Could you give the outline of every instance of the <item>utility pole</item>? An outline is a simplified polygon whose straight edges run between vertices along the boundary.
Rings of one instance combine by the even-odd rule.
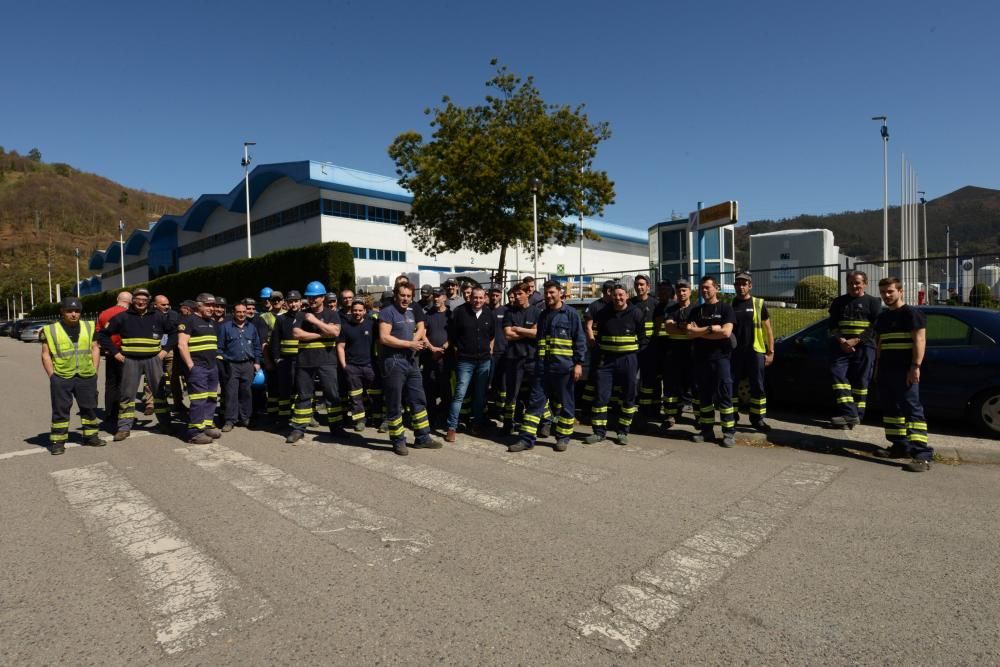
[[[248,177],[251,158],[248,151],[250,146],[256,145],[255,142],[245,142],[243,143],[244,153],[241,163],[244,169],[245,191],[246,217],[247,249],[247,259],[252,258],[251,229],[250,194],[249,191],[249,181]]]
[[[119,220],[120,244],[120,264],[121,284],[121,288],[125,289],[125,264],[124,259],[125,255],[124,242],[124,234],[125,224],[123,220]]]
[[[946,245],[945,260],[946,282],[945,288],[946,296],[946,301],[950,288],[950,262],[948,258],[951,246],[950,243],[950,225],[946,227]]]
[[[888,165],[887,156],[889,137],[889,133],[887,127],[887,116],[874,116],[871,120],[881,121],[881,133],[883,149],[883,260],[885,263],[884,269],[888,272],[888,268],[887,264],[888,258]]]

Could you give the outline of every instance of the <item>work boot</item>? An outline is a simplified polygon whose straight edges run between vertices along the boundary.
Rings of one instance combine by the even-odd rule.
[[[735,446],[735,437],[731,434],[724,434],[721,444],[722,447],[727,448],[731,448]]]
[[[393,445],[393,452],[398,455],[403,456],[407,456],[409,452],[405,441],[403,441]]]
[[[297,430],[292,430],[287,436],[285,440],[286,444],[295,444],[304,437],[304,432]]]
[[[221,428],[221,432],[225,433],[230,432],[234,429],[234,424],[230,422],[226,422]]]
[[[666,417],[663,421],[661,426],[662,430],[668,430],[674,427],[676,423],[675,419],[672,417]]]
[[[386,433],[388,430],[388,424],[387,420],[382,420],[377,430],[379,434],[380,433]]]
[[[618,433],[616,438],[617,444],[621,446],[625,446],[629,444],[629,433]]]
[[[310,421],[309,426],[314,428],[319,426],[320,425],[318,421],[317,421],[315,417],[312,417]]]
[[[698,443],[702,443],[706,442],[706,436],[699,432],[692,435],[691,438],[691,442]]]
[[[106,442],[97,435],[96,434],[87,437],[83,442],[83,446],[98,447],[102,447],[106,445]]]
[[[756,423],[752,423],[751,426],[760,432],[765,433],[770,432],[772,429],[771,425],[764,419],[759,419]]]
[[[204,433],[211,438],[216,439],[221,438],[222,434],[222,430],[212,427],[214,428],[205,429]]]
[[[569,443],[569,438],[558,438],[553,448],[557,452],[564,452],[568,449]]]
[[[912,459],[910,462],[902,466],[902,470],[910,472],[926,472],[930,470],[930,461],[922,459]]]
[[[603,442],[606,438],[605,434],[595,433],[586,437],[583,442],[588,445],[595,444]]]
[[[119,442],[124,440],[130,436],[130,431],[126,430],[120,430],[115,433],[113,437],[113,441]]]
[[[51,455],[61,455],[65,453],[65,447],[61,443],[57,445],[52,445],[49,449]]]
[[[861,422],[857,417],[849,416],[836,416],[831,419],[831,425],[836,428],[846,429],[852,429]]]
[[[877,447],[873,450],[872,455],[878,458],[890,458],[894,459],[909,458],[906,445],[899,443],[893,443],[889,449]]]
[[[211,444],[215,441],[204,432],[201,432],[196,435],[188,439],[188,443],[192,444],[203,445],[207,444]]]
[[[456,441],[456,433],[455,429],[449,428],[444,438],[446,442],[452,443]]]
[[[552,427],[550,423],[543,423],[539,428],[537,432],[537,438],[546,438],[551,435]]]
[[[512,422],[504,421],[501,430],[501,435],[506,436],[510,436],[515,435],[515,430],[514,426]]]
[[[443,447],[443,443],[439,440],[429,437],[425,438],[427,439],[413,442],[412,448],[419,449],[439,449]]]
[[[354,431],[358,433],[364,432],[366,428],[366,423],[363,419],[355,422],[354,427]]]
[[[508,446],[508,452],[515,453],[525,451],[528,447],[523,441],[519,440],[518,441]]]

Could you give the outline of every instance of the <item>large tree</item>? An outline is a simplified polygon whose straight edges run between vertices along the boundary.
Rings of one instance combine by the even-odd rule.
[[[483,254],[500,250],[499,270],[502,276],[508,247],[519,245],[530,252],[533,247],[532,182],[537,179],[539,247],[547,242],[565,246],[579,241],[576,225],[563,223],[563,218],[601,214],[614,199],[614,187],[605,172],[591,169],[599,143],[611,136],[607,122],[591,123],[582,106],[545,104],[531,76],[523,80],[492,60],[497,72],[486,84],[489,91],[483,104],[463,108],[444,96],[441,107],[424,110],[432,119],[433,136],[428,142],[415,130],[400,134],[389,148],[401,184],[413,194],[412,212],[403,221],[417,248],[429,254],[466,249]]]

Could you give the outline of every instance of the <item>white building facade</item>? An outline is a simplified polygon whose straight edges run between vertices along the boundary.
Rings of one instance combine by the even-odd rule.
[[[351,245],[359,291],[378,291],[392,285],[394,277],[404,273],[414,279],[434,273],[493,272],[499,265],[499,251],[485,255],[469,252],[443,253],[433,257],[420,252],[400,221],[410,209],[411,195],[391,177],[367,173],[322,162],[304,161],[257,166],[250,174],[252,249],[254,256],[315,243],[337,241]],[[200,267],[219,265],[247,257],[245,194],[243,180],[226,195],[201,195],[183,215],[165,215],[145,230],[135,230],[124,243],[125,285],[131,285],[168,274]],[[584,229],[595,232],[601,240],[584,239],[581,253],[579,243],[567,247],[546,245],[539,256],[538,269],[540,276],[642,270],[649,268],[646,233],[598,220],[583,219]],[[90,257],[89,268],[98,274],[83,282],[83,295],[121,286],[121,246],[116,240],[103,251],[97,251]],[[505,267],[522,275],[534,273],[534,261],[529,253],[508,249]],[[577,220],[567,220],[567,224],[580,225]]]

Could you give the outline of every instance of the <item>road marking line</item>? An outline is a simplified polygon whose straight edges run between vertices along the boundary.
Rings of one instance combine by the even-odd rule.
[[[463,436],[463,440],[446,444],[446,449],[477,455],[485,456],[508,464],[589,484],[595,483],[611,475],[610,471],[585,465],[574,461],[566,460],[566,453],[560,454],[559,458],[541,455],[530,451],[515,453],[506,452],[496,443]]]
[[[844,468],[821,464],[799,463],[786,468],[712,520],[699,532],[657,558],[633,575],[633,582],[616,586],[602,596],[599,603],[568,621],[570,627],[606,650],[634,654],[648,636],[695,604],[697,596],[722,580],[734,564],[760,546],[779,526],[784,517],[807,503],[839,474]]]
[[[268,602],[254,591],[243,589],[233,574],[185,539],[179,526],[154,507],[151,501],[106,461],[92,465],[50,473],[74,511],[80,515],[92,533],[104,533],[116,551],[131,560],[142,588],[140,597],[149,613],[156,639],[166,654],[174,654],[203,645],[211,638],[223,632],[248,625],[267,616],[272,611]]]
[[[2,454],[0,454],[0,460],[5,460],[17,457],[36,454],[49,453],[48,447],[35,447],[29,449],[19,450]],[[154,435],[152,432],[142,431],[137,431],[132,433],[132,437],[138,437]],[[66,443],[64,448],[69,449],[83,447],[78,443]],[[107,443],[113,442],[113,436],[102,436],[102,440]]]
[[[324,445],[317,446],[326,455],[393,478],[502,515],[512,515],[540,502],[536,497],[514,490],[495,490],[476,486],[474,482],[464,477],[420,463],[405,462],[389,451],[374,452],[345,445]]]
[[[221,445],[214,443],[175,449],[185,459],[226,482],[256,501],[339,548],[370,564],[389,564],[423,551],[431,545],[430,536],[424,532],[406,529],[395,519],[379,515],[369,508],[340,497],[325,489],[297,478],[275,467],[258,461]]]

